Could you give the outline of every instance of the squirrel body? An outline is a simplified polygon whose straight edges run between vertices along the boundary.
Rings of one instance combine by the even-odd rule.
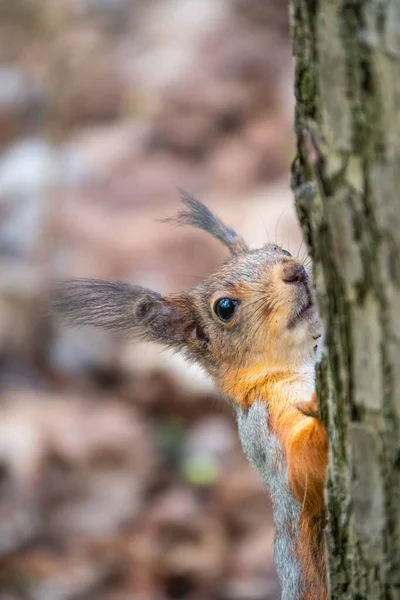
[[[276,532],[274,555],[282,590],[282,600],[327,600],[323,535],[325,519],[324,488],[328,451],[326,432],[319,418],[315,391],[315,365],[320,356],[322,341],[321,323],[316,310],[309,276],[303,265],[276,244],[266,244],[262,249],[250,250],[242,238],[211,213],[207,207],[183,193],[183,209],[175,220],[181,224],[194,226],[209,232],[229,248],[231,256],[214,274],[187,292],[165,295],[143,288],[123,283],[94,280],[68,281],[57,290],[55,305],[61,315],[72,323],[96,325],[113,330],[128,331],[139,337],[159,342],[180,352],[203,367],[234,406],[242,446],[250,462],[259,472],[268,489],[272,500]]]
[[[323,600],[327,598],[323,538],[325,515],[323,490],[325,481],[328,448],[325,429],[316,414],[318,410],[315,392],[315,365],[311,362],[294,370],[274,370],[267,373],[262,363],[251,369],[245,368],[229,373],[224,381],[218,379],[219,386],[234,403],[236,410],[238,429],[243,449],[251,464],[260,474],[269,491],[273,505],[274,520],[276,531],[274,550],[275,561],[282,586],[282,600]]]
[[[285,454],[285,450],[278,436],[269,425],[269,408],[264,399],[254,401],[249,409],[237,408],[238,429],[243,449],[250,462],[259,472],[269,491],[273,507],[274,521],[276,531],[274,545],[274,558],[282,588],[282,600],[321,600],[327,597],[326,589],[323,538],[324,513],[323,504],[318,511],[316,505],[308,511],[302,501],[303,486],[293,489],[293,477],[289,472],[289,464]],[[307,443],[307,437],[301,441]],[[303,466],[304,472],[307,466]]]

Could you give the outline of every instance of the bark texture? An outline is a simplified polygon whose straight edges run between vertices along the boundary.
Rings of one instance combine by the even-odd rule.
[[[299,216],[314,264],[314,274],[320,308],[325,325],[326,349],[318,373],[318,391],[321,414],[329,432],[330,454],[326,492],[328,515],[326,538],[328,581],[331,599],[400,599],[400,593],[400,167],[400,0],[291,0],[294,56],[296,63],[296,115],[297,157],[293,164],[292,181]]]

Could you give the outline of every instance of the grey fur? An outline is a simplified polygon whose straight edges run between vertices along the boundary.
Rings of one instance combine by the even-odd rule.
[[[178,190],[180,191],[182,203],[184,207],[177,216],[171,219],[166,219],[166,221],[174,221],[182,225],[189,225],[203,230],[208,232],[229,248],[230,252],[234,255],[247,251],[248,247],[243,238],[233,229],[225,225],[222,220],[215,216],[208,207],[191,196],[183,190]]]
[[[127,283],[97,279],[76,279],[60,282],[54,289],[52,295],[52,306],[55,311],[67,324],[99,326],[105,329],[116,331],[134,330],[135,335],[141,334],[137,326],[138,320],[136,316],[138,311],[142,311],[148,306],[152,305],[159,300],[160,294],[138,286],[133,286]]]
[[[236,407],[236,411],[239,434],[244,452],[252,465],[260,474],[269,491],[273,506],[274,520],[276,531],[274,546],[274,558],[282,588],[282,595],[281,600],[299,600],[302,594],[301,575],[301,568],[295,553],[295,546],[298,535],[301,510],[301,506],[291,493],[288,482],[288,475],[281,445],[276,435],[270,432],[268,428],[268,409],[265,403],[256,401],[247,409]]]

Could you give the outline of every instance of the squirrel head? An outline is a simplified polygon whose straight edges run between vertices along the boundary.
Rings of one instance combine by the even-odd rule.
[[[74,280],[63,283],[56,289],[55,308],[65,321],[77,324],[94,325],[113,330],[130,332],[137,337],[158,342],[181,352],[189,359],[200,364],[215,378],[239,368],[270,370],[294,370],[316,362],[321,328],[315,305],[309,276],[304,266],[287,251],[274,244],[267,244],[260,249],[250,250],[240,235],[228,227],[200,202],[182,192],[183,209],[174,220],[180,224],[193,226],[209,232],[229,248],[231,257],[205,280],[188,291],[177,294],[162,294],[148,289],[123,283],[98,280]]]

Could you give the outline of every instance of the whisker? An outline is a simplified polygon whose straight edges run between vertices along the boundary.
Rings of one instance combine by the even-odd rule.
[[[255,310],[254,311],[250,316],[249,320],[248,321],[249,328],[251,329],[254,324],[258,322],[260,317],[265,309],[265,307],[263,306],[256,306]]]
[[[304,242],[304,238],[303,238],[300,245],[297,253],[296,258],[299,259],[299,256],[303,246]]]
[[[259,331],[264,324],[264,323],[261,319],[260,322],[254,334],[254,338],[255,337],[257,336]]]
[[[287,242],[285,246],[285,247],[290,253],[290,243],[289,232],[287,232],[286,238]]]
[[[271,240],[266,227],[264,220],[262,218],[262,221],[264,229],[268,242],[271,243]]]
[[[275,244],[279,245],[277,239],[278,230],[280,221],[284,213],[284,211],[283,210],[279,217],[275,227]]]
[[[258,310],[258,308],[262,308],[258,305],[260,305],[262,301],[262,305],[263,303],[262,309],[265,306],[263,300],[257,300],[253,302],[248,302],[250,303],[243,305],[247,308],[251,308],[253,307]]]
[[[256,294],[261,294],[264,296],[266,295],[265,286],[262,286],[255,288],[248,287],[246,284],[246,291],[250,291]]]
[[[248,307],[250,307],[265,301],[265,299],[264,297],[260,297],[260,298],[253,299],[252,301],[247,302],[243,304],[243,306]]]

